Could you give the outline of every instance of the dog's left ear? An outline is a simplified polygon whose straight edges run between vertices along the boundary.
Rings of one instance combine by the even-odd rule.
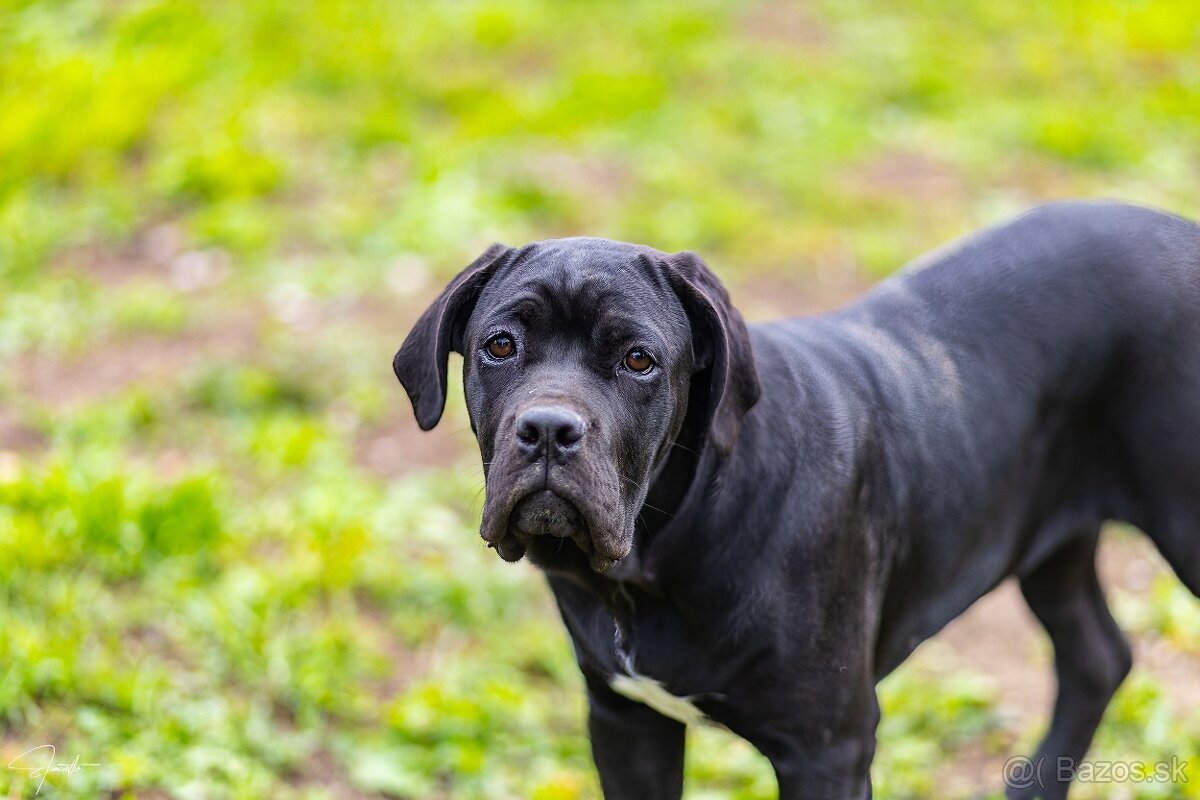
[[[760,387],[748,332],[740,314],[732,304],[724,286],[697,254],[686,251],[665,257],[667,277],[682,301],[692,326],[697,371],[708,369],[711,375],[708,387],[707,408],[710,440],[721,455],[729,455],[736,440],[743,417],[759,399]]]
[[[447,381],[448,355],[451,350],[461,353],[463,331],[481,291],[500,260],[510,249],[497,242],[458,274],[427,310],[422,314],[394,357],[393,364],[394,372],[409,396],[417,422],[423,430],[429,430],[437,424],[444,410]]]

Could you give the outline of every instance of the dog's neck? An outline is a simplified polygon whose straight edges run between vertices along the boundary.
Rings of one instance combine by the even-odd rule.
[[[669,524],[681,507],[696,477],[700,465],[711,459],[712,453],[705,453],[706,443],[702,422],[690,419],[685,421],[678,435],[669,447],[663,463],[657,471],[635,523],[633,547],[628,555],[603,574],[603,579],[635,585],[653,594],[658,594],[657,579],[652,560],[646,557],[660,531]]]

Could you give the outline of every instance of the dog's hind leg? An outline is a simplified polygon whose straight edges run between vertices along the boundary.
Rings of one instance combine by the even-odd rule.
[[[1008,798],[1040,798],[1047,800],[1065,798],[1075,766],[1082,760],[1111,698],[1133,664],[1129,647],[1108,610],[1096,573],[1094,558],[1099,529],[1089,529],[1071,540],[1019,581],[1027,602],[1050,636],[1054,649],[1058,688],[1050,729],[1032,760],[1033,774],[1009,781]]]
[[[1196,596],[1200,598],[1200,515],[1190,519],[1180,515],[1163,525],[1158,525],[1147,529],[1157,548],[1182,583]]]
[[[1174,409],[1162,413],[1162,417],[1139,427],[1136,432],[1151,431],[1158,435],[1144,439],[1135,461],[1139,485],[1140,510],[1128,519],[1146,533],[1182,583],[1196,596],[1200,598],[1200,455],[1195,447],[1200,439],[1200,399],[1188,411],[1194,419]]]
[[[1123,512],[1113,515],[1137,526],[1149,536],[1182,583],[1195,595],[1200,596],[1200,450],[1196,447],[1200,440],[1200,354],[1193,345],[1190,351],[1181,346],[1174,348],[1174,373],[1169,380],[1159,377],[1138,382],[1130,396],[1119,401],[1115,417],[1124,421],[1120,440],[1122,470],[1128,490],[1124,493],[1133,500]],[[1196,337],[1200,342],[1200,322],[1196,322]]]

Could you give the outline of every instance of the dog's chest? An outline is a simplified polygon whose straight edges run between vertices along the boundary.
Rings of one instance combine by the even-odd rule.
[[[562,613],[585,671],[600,674],[613,692],[685,724],[721,724],[715,721],[727,701],[726,688],[731,673],[728,665],[715,660],[710,642],[693,640],[691,632],[699,627],[685,618],[677,606],[658,595],[651,595],[633,586],[619,585],[605,604],[594,595],[579,592],[572,583],[552,580]]]
[[[617,693],[651,708],[661,714],[686,724],[696,724],[706,721],[708,717],[694,704],[692,696],[680,697],[669,692],[662,683],[650,677],[632,671],[625,674],[616,674],[610,677],[609,686]]]
[[[685,724],[697,724],[708,720],[707,716],[697,706],[692,695],[677,695],[668,690],[663,682],[639,671],[633,655],[635,649],[629,635],[629,628],[614,619],[614,644],[619,671],[611,675],[608,681],[610,688],[629,699],[643,704],[663,715]]]

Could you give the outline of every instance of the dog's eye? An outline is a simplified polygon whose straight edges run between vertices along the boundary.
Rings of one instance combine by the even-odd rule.
[[[515,344],[511,336],[504,333],[500,333],[489,339],[486,345],[487,352],[493,357],[499,359],[504,359],[512,355],[515,350]]]
[[[634,348],[627,353],[624,360],[624,365],[632,371],[640,373],[646,373],[653,367],[654,362],[651,356],[645,351],[639,348]]]

